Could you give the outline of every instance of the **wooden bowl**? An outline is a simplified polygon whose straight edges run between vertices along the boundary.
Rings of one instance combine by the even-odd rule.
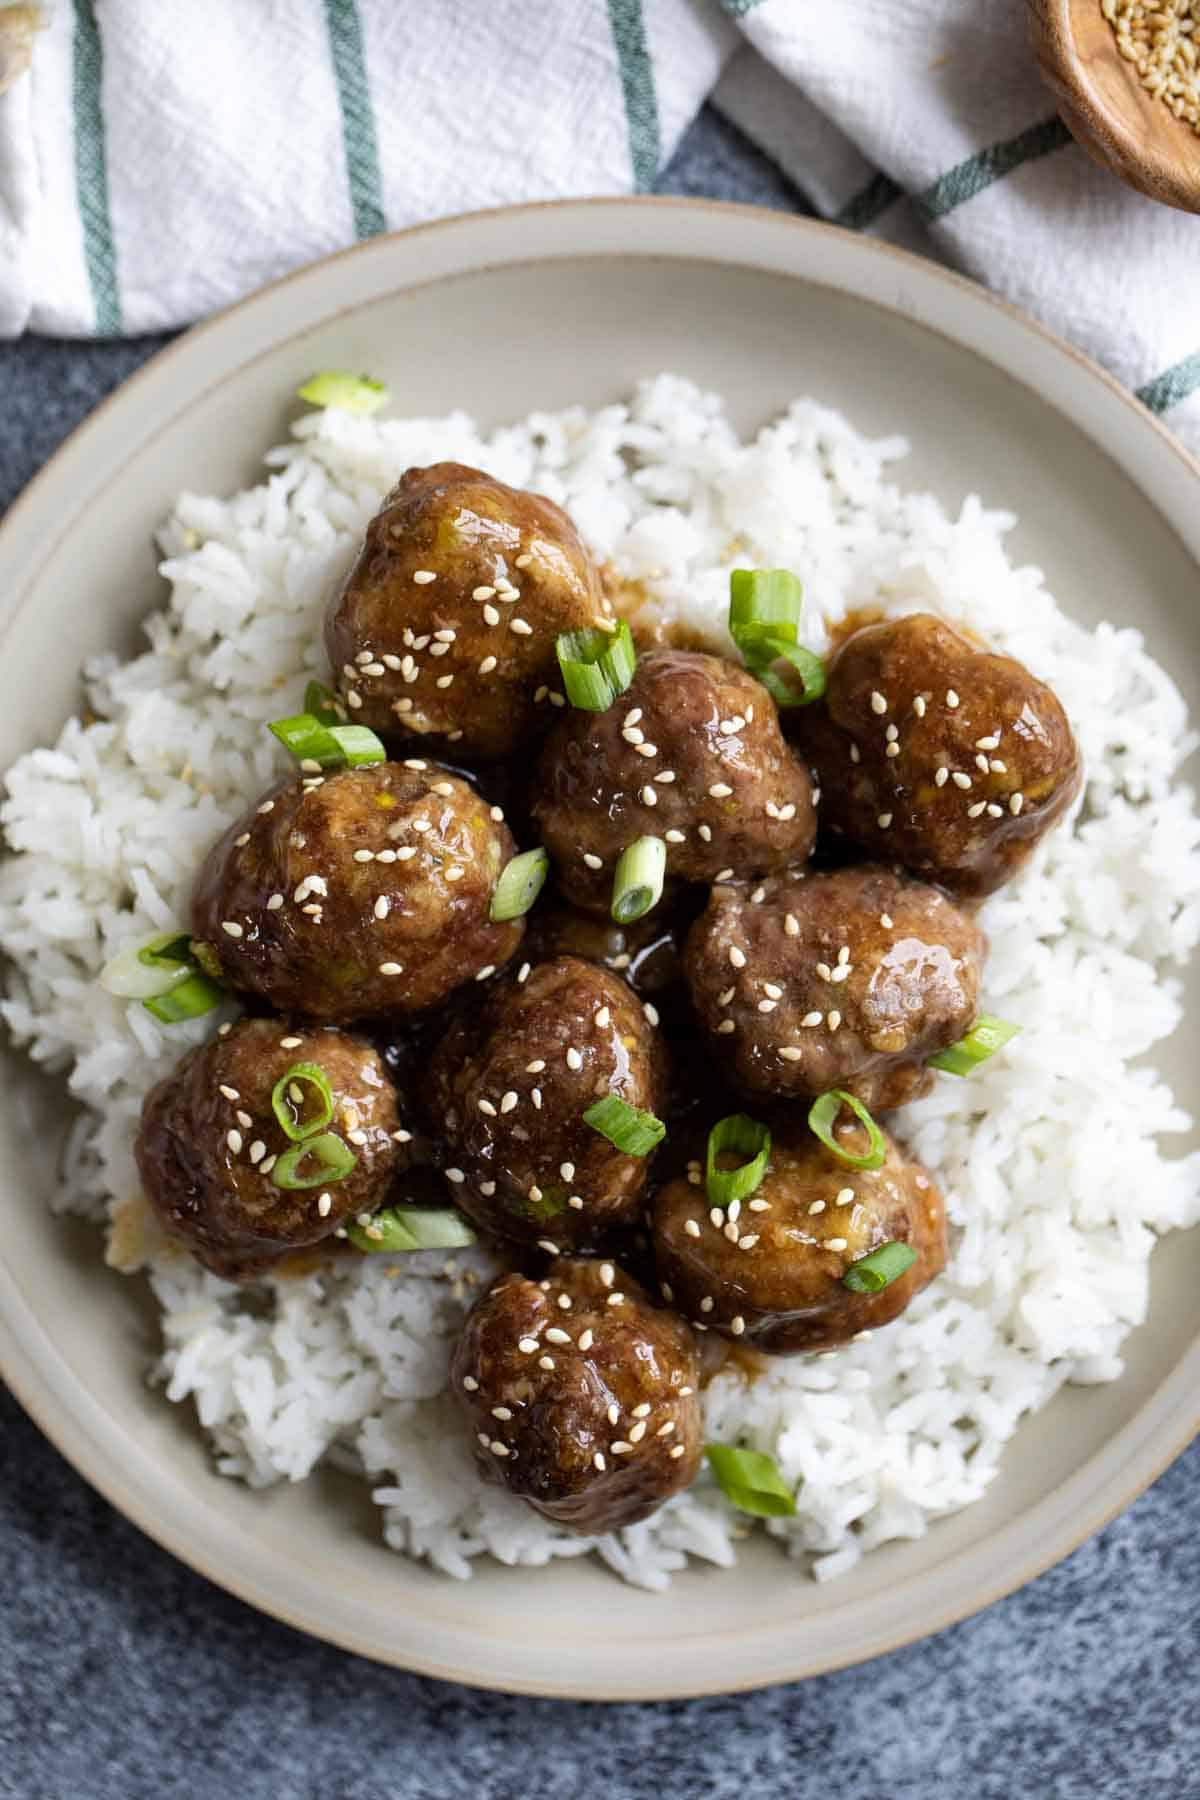
[[[1029,0],[1036,54],[1042,73],[1057,97],[1061,116],[1077,141],[1092,158],[1128,184],[1158,202],[1200,214],[1200,135],[1143,87],[1135,67],[1120,54],[1113,29],[1102,12],[1100,0]]]

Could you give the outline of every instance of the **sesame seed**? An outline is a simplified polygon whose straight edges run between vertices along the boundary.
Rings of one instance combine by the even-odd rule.
[[[981,753],[975,757],[976,766],[980,771],[985,774],[989,772],[989,758]]]
[[[554,1359],[548,1355],[543,1355],[539,1360],[539,1367],[545,1370],[550,1371],[554,1370],[555,1366]]]
[[[727,1019],[722,1021],[717,1027],[717,1033],[723,1035],[730,1035],[736,1030],[735,1021]]]
[[[888,759],[900,756],[900,747],[898,743],[894,742],[889,742],[886,747],[885,754]]]
[[[234,939],[238,939],[242,938],[244,934],[242,926],[235,921],[227,920],[222,922],[222,928],[225,933]]]
[[[827,1025],[830,1030],[835,1030],[840,1026],[841,1020],[841,1015],[839,1011],[832,1010],[827,1013]]]
[[[989,817],[998,818],[1003,816],[1003,809],[1000,805],[993,803],[988,803],[986,810]]]
[[[761,1013],[768,1013],[773,1012],[776,1008],[777,1003],[769,999],[763,999],[757,1003],[757,1010]]]
[[[424,569],[414,571],[413,578],[414,583],[421,585],[425,585],[433,582],[436,578],[435,572]]]
[[[732,793],[732,787],[725,783],[714,783],[707,788],[708,795],[713,798],[718,799],[729,797]]]
[[[889,724],[886,729],[885,736],[887,742],[895,742],[898,738],[898,729],[895,724]]]
[[[599,1272],[601,1281],[605,1287],[611,1287],[613,1281],[615,1277],[615,1266],[610,1262],[606,1262],[601,1264]]]
[[[845,1206],[854,1202],[854,1191],[852,1187],[846,1187],[838,1191],[834,1204]]]
[[[650,759],[656,757],[658,753],[657,746],[645,742],[634,745],[635,753]]]
[[[695,1219],[690,1218],[685,1221],[684,1228],[686,1234],[691,1237],[695,1238],[699,1238],[701,1234],[701,1230],[699,1225]]]
[[[352,709],[356,710],[361,708],[363,704],[362,696],[356,690],[351,690],[346,695],[346,703]]]
[[[616,1440],[610,1446],[610,1451],[614,1456],[629,1454],[632,1452],[632,1446],[628,1441]]]
[[[403,965],[393,961],[386,961],[379,964],[379,973],[389,976],[394,976],[403,973]]]
[[[880,914],[879,923],[884,929],[889,930],[894,929],[894,920],[890,914],[885,912]]]
[[[893,815],[889,812],[878,814],[877,823],[880,829],[887,829],[892,824]]]
[[[661,784],[670,784],[675,782],[676,778],[676,773],[671,770],[661,770],[656,775],[656,780]]]
[[[748,1251],[754,1247],[758,1242],[759,1238],[758,1234],[747,1234],[738,1239],[738,1248],[743,1251]]]
[[[500,1104],[500,1113],[506,1114],[514,1109],[518,1103],[518,1096],[514,1090],[508,1090],[503,1094]]]
[[[809,1215],[817,1215],[825,1210],[826,1203],[822,1200],[818,1200],[809,1204],[808,1211]]]
[[[654,807],[657,803],[657,794],[654,788],[649,785],[645,785],[641,791],[641,799],[644,804],[649,807]]]
[[[581,1053],[572,1045],[567,1049],[565,1058],[568,1068],[576,1072],[582,1068],[583,1059]]]
[[[547,1239],[538,1239],[537,1243],[539,1247],[552,1256],[557,1256],[560,1252],[558,1245]],[[538,1199],[542,1198],[540,1190],[530,1189],[531,1199],[536,1191]]]
[[[464,1389],[469,1392],[474,1392],[479,1390],[479,1383],[477,1379],[469,1374],[463,1377],[462,1385]]]
[[[686,1454],[686,1445],[681,1443],[674,1446],[669,1453],[671,1459],[676,1460],[682,1457]]]
[[[510,630],[518,635],[529,636],[533,634],[533,628],[525,619],[515,615],[510,621]]]
[[[573,1195],[568,1198],[567,1206],[573,1210],[583,1210],[585,1205],[583,1198],[577,1195]]]
[[[518,1350],[524,1354],[533,1354],[538,1350],[539,1346],[538,1342],[535,1338],[529,1337],[523,1337],[518,1342]]]
[[[496,591],[495,587],[490,585],[485,585],[476,586],[472,593],[473,598],[481,601],[491,599],[494,595]]]
[[[485,675],[490,673],[497,667],[497,658],[493,655],[489,655],[482,660],[478,667],[478,674]]]
[[[332,1197],[328,1192],[324,1192],[319,1196],[317,1204],[318,1212],[321,1217],[328,1217],[332,1209]]]
[[[1021,792],[1016,792],[1010,797],[1009,804],[1010,813],[1014,816],[1018,816],[1022,810],[1024,803],[1024,796]]]
[[[644,1421],[640,1421],[629,1430],[629,1440],[631,1444],[635,1444],[639,1442],[644,1438],[647,1427]]]
[[[733,1335],[738,1336],[742,1335],[745,1330],[745,1321],[743,1315],[737,1315],[731,1320],[730,1329]]]
[[[943,787],[949,778],[950,771],[947,767],[943,766],[937,770],[935,777],[935,785],[939,788]]]
[[[545,1336],[548,1341],[557,1345],[566,1345],[572,1342],[567,1332],[556,1326],[547,1329]]]
[[[536,1059],[526,1065],[525,1073],[538,1074],[544,1071],[546,1067],[545,1059]]]
[[[740,969],[746,965],[746,955],[738,946],[734,945],[729,948],[729,960],[733,967]]]
[[[241,1152],[243,1145],[242,1133],[235,1128],[229,1130],[226,1135],[227,1148],[235,1155]]]
[[[682,831],[678,829],[668,829],[664,835],[667,842],[675,844],[686,842],[686,834]]]
[[[491,964],[486,964],[476,973],[475,980],[482,981],[488,978],[495,973],[495,965]]]
[[[719,883],[733,879],[734,872],[731,867],[720,870],[714,878],[715,883]]]
[[[236,1115],[239,1125],[245,1130],[251,1129],[253,1122],[251,1114],[243,1110],[239,1110]]]
[[[873,711],[876,715],[884,715],[887,710],[887,700],[881,692],[874,690],[870,696],[870,704]]]
[[[240,1099],[240,1091],[226,1084],[221,1084],[218,1090],[222,1096],[232,1102]]]
[[[523,553],[514,558],[514,566],[519,569],[525,568],[531,565],[534,559],[531,553]]]
[[[581,1333],[577,1343],[580,1350],[586,1352],[592,1348],[594,1341],[594,1333],[589,1327]]]
[[[527,979],[531,971],[531,964],[525,961],[518,970],[517,979],[518,984],[523,985]]]
[[[259,805],[256,812],[260,815],[265,815],[270,813],[274,807],[274,800],[268,800]]]
[[[487,1117],[497,1117],[497,1109],[490,1101],[485,1098],[480,1098],[477,1102],[477,1109]]]
[[[699,1309],[701,1312],[706,1314],[712,1311],[715,1303],[713,1296],[709,1295],[703,1297],[700,1302]]]
[[[623,726],[627,728],[635,726],[640,722],[643,716],[643,710],[639,707],[635,707],[628,711],[623,721]]]
[[[606,1461],[602,1452],[598,1451],[593,1454],[593,1466],[599,1472],[604,1472],[606,1468]]]
[[[857,744],[851,743],[849,752],[851,764],[858,765],[861,759],[859,750]]]
[[[593,853],[583,852],[583,860],[586,866],[592,869],[597,870],[602,869],[603,865],[603,859]]]
[[[961,771],[954,771],[951,777],[955,785],[962,790],[969,790],[972,786],[972,778],[967,774]]]
[[[832,1251],[838,1252],[843,1251],[847,1248],[847,1239],[840,1237],[832,1237],[825,1240],[825,1247]]]
[[[268,911],[275,911],[280,909],[284,903],[284,896],[280,893],[274,893],[269,898],[266,904]]]
[[[711,829],[708,825],[702,823],[697,826],[698,833],[702,840],[707,843],[711,841],[712,834]]]
[[[464,1172],[460,1169],[456,1167],[451,1167],[444,1170],[444,1174],[448,1180],[455,1184],[460,1184],[464,1182],[465,1178]]]
[[[493,1440],[490,1446],[491,1452],[498,1457],[505,1458],[510,1455],[510,1449],[499,1440]]]
[[[987,805],[986,801],[981,800],[967,808],[966,816],[972,820],[982,815]]]
[[[926,713],[926,702],[923,696],[917,695],[913,701],[913,710],[918,717],[923,718]]]

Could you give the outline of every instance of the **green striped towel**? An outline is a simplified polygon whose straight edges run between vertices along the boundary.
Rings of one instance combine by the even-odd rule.
[[[29,71],[13,80],[3,26],[31,12],[0,3],[0,173],[0,333],[121,334],[185,324],[328,249],[421,219],[510,201],[649,190],[707,97],[758,143],[829,218],[944,259],[986,282],[1092,352],[1200,449],[1200,221],[1142,201],[1090,165],[1055,118],[1028,51],[1023,9],[1011,0],[487,0],[108,0],[45,0]]]

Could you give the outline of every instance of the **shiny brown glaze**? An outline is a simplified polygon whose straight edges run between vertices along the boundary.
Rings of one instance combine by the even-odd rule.
[[[725,869],[744,875],[763,873],[806,858],[816,829],[809,779],[783,740],[773,699],[746,671],[719,657],[662,648],[642,655],[631,687],[604,713],[571,709],[560,718],[546,742],[534,782],[532,808],[543,842],[553,856],[561,889],[573,905],[601,916],[609,912],[616,861],[624,848],[643,835],[666,838],[668,883],[712,881]]]
[[[561,690],[555,647],[557,634],[585,629],[611,611],[590,556],[567,516],[551,500],[507,486],[476,469],[450,462],[406,471],[367,528],[364,546],[327,615],[324,642],[351,719],[384,734],[413,734],[440,739],[467,757],[496,758],[509,754],[547,727],[553,710],[548,696]]]
[[[145,1099],[135,1152],[145,1193],[170,1233],[183,1240],[203,1266],[229,1279],[247,1279],[270,1269],[285,1253],[320,1242],[356,1213],[373,1211],[386,1200],[391,1180],[406,1167],[406,1151],[391,1134],[402,1127],[394,1089],[377,1054],[366,1040],[333,1028],[277,1019],[241,1019],[222,1035],[191,1051]],[[272,1111],[272,1089],[289,1068],[304,1061],[321,1067],[335,1100],[333,1118],[324,1129],[342,1137],[357,1158],[354,1168],[340,1180],[294,1190],[275,1186],[271,1178],[276,1159],[293,1147]]]
[[[675,985],[680,979],[681,926],[668,910],[658,907],[638,921],[625,925],[580,912],[568,905],[539,905],[529,916],[523,954],[532,962],[566,954],[596,962],[618,974],[639,993],[654,996]]]
[[[193,902],[193,931],[218,960],[224,980],[278,1008],[340,1022],[366,1016],[405,1013],[433,1005],[488,965],[501,966],[516,952],[524,921],[492,922],[488,914],[497,877],[516,849],[507,827],[467,783],[420,759],[411,764],[383,763],[287,782],[274,789],[229,830],[209,854],[198,879]]]
[[[636,1523],[693,1480],[702,1454],[697,1340],[684,1320],[654,1307],[640,1285],[611,1262],[563,1258],[554,1263],[541,1283],[510,1273],[478,1301],[467,1320],[453,1360],[451,1385],[473,1431],[475,1458],[482,1474],[526,1501],[547,1518],[580,1534],[597,1535]]]
[[[821,874],[798,872],[760,882],[718,885],[687,939],[684,962],[692,1002],[713,1056],[738,1088],[753,1097],[815,1096],[836,1087],[847,1090],[872,1109],[894,1108],[924,1093],[933,1080],[926,1059],[959,1040],[975,1021],[987,942],[980,928],[940,890],[876,864]]]
[[[889,1138],[886,1161],[877,1172],[848,1169],[797,1120],[776,1129],[766,1174],[756,1193],[741,1203],[736,1219],[714,1224],[703,1186],[685,1176],[659,1190],[652,1217],[656,1267],[678,1310],[705,1327],[772,1355],[824,1351],[848,1343],[857,1333],[890,1323],[945,1265],[945,1217],[941,1198],[930,1177]],[[842,1277],[855,1261],[893,1239],[910,1244],[918,1259],[904,1275],[876,1294],[855,1293],[843,1286]],[[838,1140],[856,1155],[869,1149],[866,1133],[844,1113]]]
[[[650,1159],[625,1154],[583,1121],[583,1113],[597,1100],[614,1093],[638,1109],[662,1116],[668,1084],[666,1052],[640,1001],[619,977],[577,957],[559,957],[495,984],[483,1005],[465,1007],[442,1041],[430,1066],[428,1106],[442,1144],[453,1200],[483,1228],[502,1237],[563,1247],[594,1243],[606,1230],[636,1214]]]
[[[965,896],[985,895],[1009,880],[1078,793],[1082,777],[1079,752],[1057,696],[1015,660],[976,647],[965,635],[926,613],[863,627],[845,640],[830,663],[825,700],[792,713],[789,726],[821,789],[821,827],[839,830],[866,850]]]

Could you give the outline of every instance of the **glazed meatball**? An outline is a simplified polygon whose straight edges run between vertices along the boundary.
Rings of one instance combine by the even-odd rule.
[[[919,614],[863,627],[848,636],[830,664],[824,702],[795,711],[795,735],[822,793],[822,824],[841,832],[870,853],[893,860],[963,896],[984,896],[1011,878],[1077,795],[1082,765],[1069,724],[1057,697],[1015,660],[987,651],[932,615]]]
[[[544,497],[511,488],[476,469],[449,462],[407,470],[368,526],[363,548],[326,618],[325,643],[340,691],[354,721],[383,733],[428,735],[455,744],[462,755],[491,759],[508,755],[549,723],[551,692],[561,698],[556,651],[557,634],[587,629],[612,612],[590,558],[566,514]]]
[[[395,1091],[379,1057],[367,1041],[334,1028],[261,1018],[241,1020],[209,1042],[192,1050],[146,1097],[136,1144],[137,1163],[146,1195],[170,1233],[184,1241],[204,1267],[230,1279],[248,1279],[269,1269],[285,1252],[326,1239],[348,1218],[383,1204],[392,1178],[407,1166]],[[275,1085],[298,1064],[316,1065],[329,1085],[334,1111],[319,1133],[338,1135],[357,1160],[340,1180],[316,1180],[321,1166],[313,1157],[300,1158],[295,1174],[310,1185],[285,1188],[274,1179],[281,1158],[298,1148],[282,1128],[271,1103]],[[290,1083],[282,1099],[298,1127],[320,1116],[320,1094],[311,1081]]]
[[[498,876],[516,848],[497,808],[489,808],[470,785],[435,764],[415,759],[403,764],[381,763],[283,783],[226,832],[203,864],[193,901],[193,930],[206,964],[215,961],[224,980],[280,1009],[336,1021],[420,1010],[441,1001],[456,987],[507,961],[520,943],[524,921],[492,922],[488,912]]]
[[[662,649],[642,655],[631,687],[604,713],[570,710],[559,719],[544,747],[534,788],[533,813],[566,897],[576,906],[599,915],[610,911],[615,865],[624,847],[646,835],[666,840],[668,878],[671,883],[714,881],[725,871],[753,876],[805,859],[816,835],[811,783],[783,739],[774,702],[763,686],[735,664],[708,654]]]
[[[848,1091],[869,1108],[891,1109],[919,1096],[933,1083],[925,1060],[962,1038],[975,1022],[987,939],[977,925],[939,890],[876,864],[819,874],[792,873],[757,884],[720,884],[713,888],[708,908],[692,928],[685,947],[685,972],[695,1012],[734,1085],[752,1097],[814,1097],[835,1087]]]
[[[703,1188],[685,1176],[661,1188],[655,1200],[652,1223],[656,1267],[676,1307],[701,1325],[772,1354],[824,1351],[849,1342],[857,1333],[892,1322],[945,1264],[945,1219],[940,1195],[928,1175],[889,1138],[885,1163],[875,1172],[846,1167],[802,1124],[792,1120],[775,1133],[765,1177],[754,1196],[718,1216],[711,1213]],[[843,1285],[843,1275],[858,1260],[889,1241],[907,1242],[917,1259],[904,1274],[876,1293],[854,1292]],[[839,1143],[858,1156],[870,1149],[866,1131],[845,1111],[836,1129]]]
[[[479,1470],[555,1522],[581,1534],[598,1535],[638,1522],[694,1479],[702,1452],[696,1339],[684,1320],[654,1307],[638,1283],[610,1262],[563,1258],[554,1262],[541,1283],[510,1273],[478,1301],[466,1322],[453,1362],[452,1385],[474,1432]]]
[[[565,954],[590,960],[621,974],[624,980],[638,992],[647,995],[660,994],[680,980],[680,930],[660,906],[638,921],[623,925],[580,912],[566,905],[539,907],[529,915],[524,954],[535,961]]]
[[[604,1231],[635,1214],[647,1177],[648,1157],[624,1154],[582,1117],[597,1100],[614,1093],[635,1108],[661,1116],[667,1089],[667,1063],[661,1039],[635,995],[619,977],[576,957],[558,957],[495,985],[483,1007],[465,1008],[442,1042],[430,1067],[430,1109],[444,1144],[454,1201],[482,1228],[499,1236],[557,1247],[594,1243]]]

